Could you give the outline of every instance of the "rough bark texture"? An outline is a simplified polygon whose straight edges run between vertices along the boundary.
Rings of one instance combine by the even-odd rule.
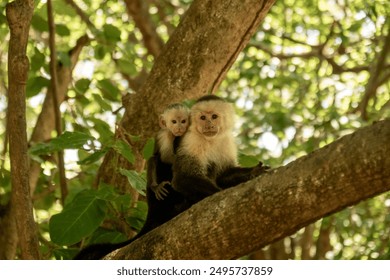
[[[23,1],[15,1],[6,5],[6,14],[10,29],[9,53],[8,60],[9,94],[8,120],[10,152],[12,192],[11,199],[11,218],[15,218],[18,233],[18,237],[21,250],[21,257],[24,259],[39,259],[38,243],[35,224],[33,216],[33,211],[28,177],[28,164],[26,122],[26,84],[29,66],[29,61],[26,55],[27,44],[30,24],[34,7],[34,1],[30,0]]]
[[[257,250],[277,240],[292,234],[301,228],[323,217],[366,199],[390,190],[390,120],[385,120],[346,136],[325,147],[249,182],[221,192],[207,198],[172,220],[142,237],[131,244],[110,254],[107,258],[116,259],[234,259]]]
[[[240,52],[245,46],[273,4],[276,0],[234,0],[230,1],[222,0],[195,0],[183,17],[178,27],[172,35],[157,59],[152,70],[145,83],[138,93],[131,95],[125,105],[126,110],[121,125],[125,131],[133,135],[142,135],[145,139],[153,135],[158,128],[158,116],[168,104],[188,99],[200,97],[208,92],[215,92],[220,83]],[[98,179],[117,186],[126,181],[117,175],[118,181],[113,180],[113,175],[119,167],[123,168],[113,150],[107,154],[99,172]],[[137,155],[142,147],[142,142],[141,145],[133,147]]]

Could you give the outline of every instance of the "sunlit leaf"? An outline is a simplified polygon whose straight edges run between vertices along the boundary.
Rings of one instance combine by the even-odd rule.
[[[143,149],[143,155],[144,159],[148,160],[149,158],[153,156],[154,152],[155,140],[154,138],[149,138],[146,143]]]
[[[64,208],[64,210],[60,213],[52,216],[50,220],[49,229],[51,240],[58,245],[69,245],[77,243],[84,237],[89,235],[97,229],[97,228],[105,218],[105,214],[106,202],[98,197],[96,191],[92,190],[87,190],[78,194],[70,204]]]

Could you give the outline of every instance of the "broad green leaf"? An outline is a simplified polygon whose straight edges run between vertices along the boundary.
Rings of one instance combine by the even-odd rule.
[[[108,102],[104,99],[103,99],[101,95],[97,94],[93,94],[93,97],[95,101],[99,104],[99,106],[103,112],[106,111],[112,111],[112,108],[109,102]]]
[[[77,163],[81,165],[86,165],[94,163],[101,159],[107,152],[107,149],[103,149],[94,152],[82,160],[78,161]]]
[[[154,153],[155,139],[153,138],[149,138],[146,143],[143,149],[143,156],[145,160],[147,160],[151,157],[152,157]]]
[[[32,27],[36,30],[40,32],[48,32],[48,24],[47,20],[43,18],[37,14],[35,13],[32,18],[31,23]]]
[[[119,153],[129,161],[130,163],[134,164],[135,160],[135,157],[130,146],[123,141],[121,140],[117,140],[112,147],[113,149]]]
[[[111,101],[119,101],[120,91],[116,85],[109,79],[101,79],[103,80],[98,81],[98,86],[101,91],[102,91],[103,97]]]
[[[34,54],[31,58],[31,64],[30,66],[32,71],[36,71],[42,67],[44,65],[45,61],[45,55],[41,52],[40,52],[38,48],[34,48]]]
[[[86,78],[81,78],[83,79],[79,79],[75,84],[75,89],[79,94],[83,94],[88,90],[91,83],[91,80]]]
[[[97,60],[102,60],[105,56],[107,53],[107,51],[105,47],[101,45],[98,45],[95,47],[94,56]]]
[[[128,178],[128,180],[132,187],[136,189],[138,193],[145,196],[146,184],[146,182],[144,178],[135,171],[133,170],[119,169],[120,173]]]
[[[39,76],[37,77],[31,78],[27,81],[26,92],[27,97],[31,97],[36,95],[42,91],[42,89],[47,87],[50,85],[50,81],[43,77]]]
[[[105,24],[103,27],[104,36],[105,36],[108,41],[120,41],[121,33],[120,29],[110,24]]]
[[[259,162],[259,160],[254,156],[247,155],[239,153],[239,162],[240,166],[245,167],[251,167],[256,166]]]
[[[49,229],[51,240],[58,245],[71,245],[76,243],[96,230],[104,219],[106,214],[106,202],[98,197],[96,190],[87,190],[80,192],[70,204],[64,208],[62,212],[53,216],[50,220]]]
[[[134,63],[127,60],[121,59],[120,58],[117,62],[117,64],[121,72],[125,73],[129,75],[136,75],[137,73],[137,69]]]
[[[122,233],[116,231],[108,230],[102,228],[98,228],[92,235],[88,244],[93,244],[112,243],[119,243],[124,241],[127,240],[127,236]]]
[[[89,141],[94,139],[93,137],[87,134],[79,132],[69,132],[67,131],[58,137],[53,139],[47,143],[40,143],[30,148],[30,153],[34,155],[38,155],[47,154],[58,151],[66,149],[78,149],[80,148]]]
[[[66,25],[60,24],[56,24],[56,34],[57,34],[62,37],[69,36],[71,33],[69,29]]]

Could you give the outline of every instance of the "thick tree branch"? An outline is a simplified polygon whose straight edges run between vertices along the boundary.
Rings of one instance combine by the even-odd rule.
[[[109,259],[230,259],[237,258],[257,250],[277,240],[292,234],[301,228],[321,218],[364,200],[390,190],[390,120],[385,120],[368,127],[363,128],[287,165],[276,169],[252,181],[218,193],[205,199],[177,217],[135,241],[131,244],[108,255]]]
[[[11,196],[11,216],[16,222],[22,259],[39,259],[38,241],[34,219],[28,176],[28,163],[26,123],[26,84],[29,66],[29,61],[26,55],[26,51],[30,25],[34,7],[34,1],[30,0],[17,0],[6,5],[6,14],[10,29],[11,34],[9,44],[8,69],[9,93],[8,98],[9,102],[8,111],[8,126],[10,152],[12,193]]]

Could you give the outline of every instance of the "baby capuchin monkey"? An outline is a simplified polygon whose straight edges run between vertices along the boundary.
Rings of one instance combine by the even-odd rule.
[[[142,228],[136,236],[124,242],[113,244],[109,243],[101,244],[95,244],[88,246],[79,252],[74,259],[100,259],[109,253],[117,249],[127,245],[153,229],[171,219],[179,213],[185,210],[186,204],[183,196],[171,188],[172,172],[172,166],[175,156],[176,149],[178,145],[180,137],[186,133],[189,123],[189,110],[186,106],[176,103],[168,106],[160,116],[159,121],[160,127],[155,144],[154,155],[147,161],[147,184],[146,193],[148,208],[148,212],[146,220]]]
[[[238,164],[236,143],[232,132],[234,124],[234,113],[233,106],[220,97],[209,95],[198,99],[191,109],[191,123],[186,133],[182,138],[178,148],[173,166],[173,174],[172,187],[184,196],[189,206],[223,189],[229,188],[249,180],[266,172],[269,168],[260,162],[257,166],[249,168],[239,167]]]
[[[172,177],[172,166],[177,146],[179,141],[179,137],[183,136],[187,130],[189,123],[189,109],[185,106],[179,103],[175,103],[168,106],[160,116],[159,120],[160,128],[161,128],[157,136],[154,155],[148,161],[147,165],[148,169],[147,170],[148,178],[147,187],[153,191],[157,200],[163,200],[168,193],[166,185],[171,183]]]
[[[159,122],[161,128],[157,136],[154,155],[148,160],[147,167],[147,183],[146,194],[148,206],[148,214],[144,226],[136,236],[139,237],[169,220],[175,216],[185,206],[183,203],[184,199],[181,194],[177,192],[172,188],[171,183],[173,175],[172,170],[172,166],[175,158],[176,150],[179,144],[181,138],[186,132],[189,125],[189,110],[186,106],[176,103],[168,106],[160,116]]]

